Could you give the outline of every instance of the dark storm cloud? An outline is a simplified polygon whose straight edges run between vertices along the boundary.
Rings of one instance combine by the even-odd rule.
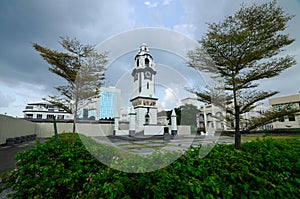
[[[3,93],[0,91],[0,100],[1,98],[0,103],[0,107],[7,107],[9,104],[10,103],[16,100],[15,99],[13,96],[7,95]]]
[[[11,85],[16,85],[22,82],[26,82],[34,84],[43,84],[47,87],[53,87],[53,84],[61,83],[60,79],[56,77],[47,70],[49,66],[32,47],[32,43],[35,42],[53,49],[57,49],[61,50],[58,44],[59,36],[65,36],[76,37],[84,43],[96,44],[112,34],[115,34],[130,26],[129,14],[130,10],[125,1],[99,1],[95,0],[91,1],[69,0],[53,0],[49,1],[31,0],[22,1],[16,0],[0,1],[0,22],[1,26],[0,37],[0,82]]]

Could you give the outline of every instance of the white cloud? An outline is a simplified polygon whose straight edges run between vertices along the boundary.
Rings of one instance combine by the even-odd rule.
[[[168,109],[172,109],[179,106],[180,105],[179,90],[178,88],[166,88],[165,91],[165,95],[162,100],[159,100],[158,108],[164,110]]]
[[[156,2],[151,3],[150,1],[145,1],[144,4],[149,8],[154,8],[158,6],[158,3]]]
[[[163,5],[168,5],[174,0],[163,0]]]

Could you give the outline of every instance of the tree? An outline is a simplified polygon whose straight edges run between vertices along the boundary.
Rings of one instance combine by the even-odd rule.
[[[197,119],[196,119],[200,112],[197,107],[191,104],[188,104],[180,106],[181,114],[181,119],[180,124],[183,125],[191,125],[193,128],[197,126]]]
[[[223,22],[208,24],[208,31],[199,42],[203,48],[196,48],[188,53],[189,60],[188,65],[198,70],[209,73],[218,81],[222,82],[222,86],[200,90],[192,89],[191,91],[197,95],[200,100],[209,103],[214,103],[223,107],[230,116],[234,119],[235,131],[235,148],[241,149],[240,120],[240,116],[252,110],[257,104],[260,101],[270,97],[278,93],[277,91],[263,91],[257,88],[259,85],[258,81],[264,79],[271,78],[277,76],[286,69],[294,65],[295,61],[293,57],[289,55],[280,55],[284,48],[294,41],[283,31],[287,28],[287,23],[294,16],[285,13],[281,7],[276,6],[277,1],[273,1],[259,5],[255,4],[249,7],[242,5],[240,9],[232,16],[227,16]],[[277,117],[295,112],[294,108],[293,110],[276,110],[264,112],[256,121],[248,122],[248,126],[245,130],[250,130],[254,127],[270,121]],[[234,106],[223,106],[226,101],[232,101]]]
[[[107,64],[107,53],[98,53],[92,45],[83,45],[76,39],[71,39],[67,37],[60,37],[60,41],[59,43],[67,52],[59,52],[42,46],[36,43],[33,44],[34,49],[39,52],[43,59],[50,64],[49,71],[61,77],[66,81],[66,85],[55,87],[60,95],[49,96],[50,99],[45,100],[73,114],[73,136],[72,141],[74,142],[76,127],[76,122],[79,108],[99,97],[100,93],[100,87],[104,78],[105,65]]]

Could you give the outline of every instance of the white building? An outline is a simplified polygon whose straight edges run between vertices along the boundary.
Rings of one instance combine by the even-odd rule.
[[[198,120],[198,126],[197,126],[200,130],[204,130],[205,132],[212,133],[219,131],[225,130],[226,131],[234,130],[235,125],[234,121],[227,121],[225,117],[229,115],[224,109],[218,106],[216,106],[212,104],[208,104],[200,107],[200,114],[197,120]],[[270,108],[265,106],[261,104],[257,105],[254,109],[247,113],[240,115],[240,126],[241,130],[242,130],[245,123],[243,123],[244,121],[249,120],[254,117],[259,117],[260,113],[264,112]],[[258,130],[269,129],[273,128],[271,124],[267,124],[256,128]],[[224,106],[229,107],[233,105],[232,102],[227,102]]]
[[[64,120],[73,119],[73,115],[69,113],[55,105],[51,104],[47,102],[40,102],[38,103],[30,103],[26,106],[24,111],[23,111],[25,120],[26,119],[35,120],[51,119],[52,120],[54,116],[55,116],[57,120]]]
[[[208,104],[200,107],[200,114],[198,119],[199,123],[198,124],[198,128],[200,128],[200,130],[204,130],[206,132],[211,134],[215,133],[215,131],[225,130],[229,130],[230,128],[229,129],[230,124],[226,124],[225,118],[226,114],[226,112],[221,108],[212,104]]]
[[[198,107],[198,100],[196,98],[192,98],[188,97],[188,98],[181,99],[182,106],[183,105],[192,105]]]
[[[130,107],[122,107],[120,110],[119,114],[120,116],[120,122],[124,122],[125,123],[129,122],[129,119]]]
[[[300,106],[300,94],[294,94],[296,95],[292,95],[280,97],[269,99],[269,100],[270,107],[271,105],[273,109],[277,109],[279,110],[283,108],[299,108]],[[299,113],[289,115],[279,118],[274,122],[273,123],[273,128],[276,129],[300,129],[300,112],[297,112]]]

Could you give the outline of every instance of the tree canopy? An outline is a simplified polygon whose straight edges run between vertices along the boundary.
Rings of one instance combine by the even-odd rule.
[[[239,10],[232,16],[228,16],[221,23],[208,23],[208,32],[200,39],[201,48],[196,48],[188,53],[189,60],[188,65],[200,71],[210,73],[213,78],[220,82],[219,86],[202,90],[192,89],[191,91],[197,95],[199,100],[210,103],[214,103],[222,107],[231,115],[234,120],[235,126],[235,142],[236,148],[240,148],[241,139],[240,136],[240,116],[254,109],[259,101],[266,99],[278,93],[277,91],[263,91],[258,88],[259,84],[258,81],[278,76],[283,71],[291,67],[296,63],[294,57],[287,54],[283,54],[284,48],[295,41],[285,32],[287,24],[293,17],[285,12],[282,8],[276,5],[276,1],[260,4],[261,5],[254,4],[248,7],[243,4]],[[261,114],[261,118],[254,123],[248,122],[248,129],[244,130],[250,130],[255,126],[268,122],[280,115],[292,113],[295,110],[284,110],[278,111],[274,111]],[[232,101],[234,106],[224,106],[225,101]]]
[[[77,39],[71,39],[68,37],[60,37],[60,41],[59,43],[66,52],[61,52],[44,47],[36,43],[33,44],[34,49],[39,52],[43,59],[50,64],[49,71],[61,77],[66,81],[66,85],[59,86],[55,87],[59,94],[60,95],[53,95],[48,97],[51,99],[46,99],[47,101],[60,107],[70,113],[73,113],[74,117],[73,128],[73,135],[75,132],[75,125],[78,112],[78,109],[84,105],[99,97],[100,87],[105,77],[105,66],[108,62],[107,57],[107,53],[101,53],[97,52],[94,46],[81,44]]]

